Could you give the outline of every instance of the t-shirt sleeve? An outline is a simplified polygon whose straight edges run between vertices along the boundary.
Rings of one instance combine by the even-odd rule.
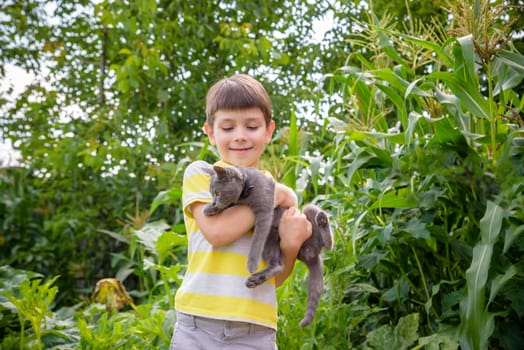
[[[182,189],[182,198],[184,214],[189,217],[193,217],[190,207],[194,202],[209,203],[213,200],[209,190],[210,176],[204,169],[212,167],[209,164],[203,161],[195,161],[188,166],[185,171],[184,174]]]

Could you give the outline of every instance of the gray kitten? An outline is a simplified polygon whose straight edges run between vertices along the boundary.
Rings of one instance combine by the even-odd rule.
[[[272,179],[254,168],[232,167],[223,167],[215,166],[209,172],[212,176],[210,183],[210,190],[214,201],[204,207],[204,215],[214,215],[236,204],[244,204],[249,206],[255,214],[256,219],[252,242],[248,256],[248,269],[251,274],[257,269],[259,260],[262,256],[267,265],[265,269],[251,275],[246,282],[246,287],[253,288],[265,282],[283,269],[283,257],[280,247],[279,224],[282,215],[287,208],[279,207],[273,209],[274,203],[274,190],[275,184]],[[306,311],[304,317],[300,323],[301,328],[312,322],[323,288],[323,268],[320,253],[323,246],[332,250],[333,240],[327,214],[318,207],[312,204],[307,204],[302,211],[312,225],[312,236],[304,242],[298,254],[298,259],[304,262],[309,269],[308,296]]]

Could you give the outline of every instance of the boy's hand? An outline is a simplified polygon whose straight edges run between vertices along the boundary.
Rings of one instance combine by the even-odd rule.
[[[299,251],[302,243],[310,237],[312,233],[312,225],[307,219],[305,215],[300,212],[296,207],[291,207],[282,214],[279,227],[279,233],[281,240],[280,245],[283,255],[284,270],[275,276],[276,287],[280,286],[292,271]]]
[[[275,187],[275,202],[274,206],[277,207],[277,206],[288,207],[292,207],[297,205],[297,198],[295,194],[292,189],[282,184],[276,182]]]
[[[306,240],[312,235],[312,225],[307,219],[305,215],[300,212],[296,207],[291,207],[285,211],[282,216],[279,227],[279,233],[281,240],[280,246],[282,250],[296,255],[302,244]]]

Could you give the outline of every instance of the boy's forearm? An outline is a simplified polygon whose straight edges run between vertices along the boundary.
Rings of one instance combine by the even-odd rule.
[[[192,207],[193,215],[203,235],[213,246],[218,247],[229,244],[236,240],[253,228],[255,220],[253,212],[250,208],[244,205],[235,206],[225,210],[221,213],[213,216],[206,216],[203,212],[204,203],[195,203]]]
[[[294,247],[282,248],[284,270],[279,273],[275,276],[275,281],[277,288],[289,277],[292,272],[294,268],[294,264],[295,264],[300,247],[292,248]]]
[[[275,207],[280,206],[285,207],[289,207],[296,206],[297,204],[297,199],[296,195],[292,189],[282,184],[276,182],[275,187]]]

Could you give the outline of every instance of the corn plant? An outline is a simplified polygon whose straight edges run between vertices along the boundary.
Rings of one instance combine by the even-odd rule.
[[[299,287],[286,285],[280,295],[283,329],[279,331],[281,342],[291,348],[301,348],[285,335],[301,332],[306,336],[300,342],[304,348],[359,348],[395,343],[393,328],[385,326],[399,323],[404,316],[418,314],[418,343],[420,347],[483,349],[495,346],[514,348],[524,340],[518,328],[511,326],[523,323],[517,292],[523,287],[519,268],[524,227],[522,190],[524,185],[522,141],[523,123],[518,118],[524,108],[524,98],[512,89],[524,78],[524,56],[515,50],[504,36],[488,41],[497,47],[487,57],[478,50],[486,47],[484,40],[472,33],[458,37],[445,35],[442,31],[425,34],[395,32],[371,14],[369,23],[363,25],[368,41],[358,40],[354,46],[364,45],[369,54],[353,53],[344,67],[326,77],[330,93],[342,102],[331,107],[329,121],[330,143],[316,160],[303,157],[311,167],[305,192],[308,199],[320,201],[332,214],[336,231],[335,250],[326,255],[327,287],[314,327],[301,331],[293,327],[292,321],[301,308],[287,306],[286,298],[294,297],[294,305],[304,298]],[[371,337],[367,336],[373,328],[385,330]],[[316,164],[326,167],[314,178]],[[481,15],[492,16],[496,12],[484,10]],[[412,64],[423,57],[424,65]],[[477,6],[489,6],[489,2],[482,1]],[[464,12],[455,12],[454,16],[464,16]],[[494,23],[491,19],[485,18],[483,23]],[[482,32],[495,33],[494,28]]]

